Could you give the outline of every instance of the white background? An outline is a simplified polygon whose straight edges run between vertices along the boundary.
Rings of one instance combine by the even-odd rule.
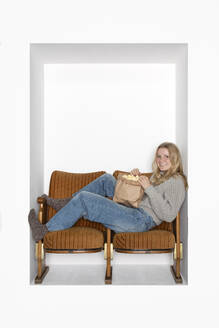
[[[219,66],[218,61],[219,49],[217,29],[219,29],[217,1],[119,1],[81,1],[13,1],[1,2],[0,37],[1,46],[0,50],[1,114],[0,128],[1,144],[1,170],[0,249],[1,263],[0,278],[1,319],[4,328],[18,325],[35,327],[48,324],[54,327],[69,325],[103,327],[111,327],[115,324],[129,327],[147,325],[155,327],[183,327],[187,326],[214,327],[218,326],[218,301],[213,298],[218,296],[218,263],[218,223],[217,206],[218,202],[217,181],[218,147],[216,142],[218,138],[218,86]],[[165,43],[188,43],[189,47],[189,96],[188,100],[189,116],[189,202],[189,286],[116,287],[112,286],[81,287],[69,286],[29,286],[29,259],[27,250],[29,242],[27,218],[29,199],[29,113],[29,42],[82,43],[94,42]]]

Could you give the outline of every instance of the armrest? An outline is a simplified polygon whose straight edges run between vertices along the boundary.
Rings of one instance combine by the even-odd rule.
[[[176,257],[177,259],[182,257],[181,251],[180,247],[181,249],[180,233],[180,213],[178,212],[176,219],[176,233],[175,238],[176,238],[175,242],[176,252]]]
[[[176,239],[176,243],[180,243],[180,213],[178,212],[176,219],[176,237],[175,235]]]
[[[39,197],[38,196],[37,201],[40,206],[38,214],[38,219],[40,223],[45,224],[47,221],[46,217],[47,215],[46,216],[47,212],[46,214],[47,204],[46,199],[42,197]]]
[[[37,198],[37,202],[40,204],[44,204],[42,205],[46,204],[46,199],[40,196],[40,197]]]
[[[110,252],[111,238],[111,229],[109,228],[107,228],[107,256],[110,256]]]

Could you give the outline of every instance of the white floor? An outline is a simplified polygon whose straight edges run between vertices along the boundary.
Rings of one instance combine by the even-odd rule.
[[[173,263],[172,254],[144,254],[134,255],[118,253],[114,252],[114,257],[112,261],[112,285],[176,285],[169,266]],[[46,263],[49,267],[49,271],[44,279],[42,285],[105,285],[104,279],[105,281],[106,262],[103,258],[103,252],[94,254],[46,254]]]
[[[114,265],[112,273],[113,273],[112,285],[176,285],[172,275],[170,270],[170,266],[166,265],[125,265],[122,264],[118,265]],[[49,271],[42,284],[43,285],[104,285],[105,271],[105,265],[52,265],[49,267]]]

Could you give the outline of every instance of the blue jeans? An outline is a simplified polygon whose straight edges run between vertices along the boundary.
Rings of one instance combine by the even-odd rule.
[[[54,215],[46,225],[49,231],[63,230],[72,227],[81,216],[91,221],[102,223],[106,227],[118,232],[138,232],[147,231],[156,225],[152,218],[141,208],[134,208],[119,204],[105,197],[106,196],[113,197],[116,183],[116,179],[110,174],[106,173],[93,181],[72,195],[73,197],[63,208]]]

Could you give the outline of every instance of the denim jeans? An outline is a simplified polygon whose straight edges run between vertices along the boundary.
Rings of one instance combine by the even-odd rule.
[[[119,204],[105,197],[106,196],[113,197],[116,183],[116,179],[110,174],[106,173],[93,181],[72,195],[73,197],[63,208],[54,215],[46,225],[49,231],[63,230],[72,227],[81,216],[91,221],[102,223],[106,227],[111,229],[116,232],[138,232],[147,231],[156,225],[152,218],[141,208],[134,208]]]

